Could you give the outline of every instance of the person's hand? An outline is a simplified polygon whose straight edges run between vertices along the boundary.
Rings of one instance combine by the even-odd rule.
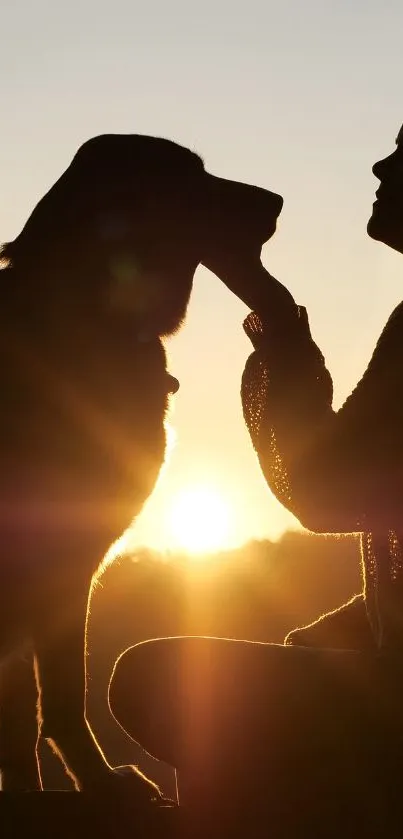
[[[205,266],[212,270],[229,289],[252,310],[258,313],[264,320],[280,318],[285,319],[295,316],[296,304],[290,292],[264,268],[260,260],[260,252],[246,251],[244,247],[240,248],[233,247],[230,253],[222,253],[215,258],[202,262]]]
[[[290,292],[264,268],[261,262],[261,249],[267,237],[260,231],[256,232],[247,224],[243,229],[223,223],[222,219],[217,219],[216,227],[213,223],[205,238],[201,263],[215,274],[230,290],[252,310],[266,317],[271,313],[275,315],[277,310],[295,310],[295,303]]]

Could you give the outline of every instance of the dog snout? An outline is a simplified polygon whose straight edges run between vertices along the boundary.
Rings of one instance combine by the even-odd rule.
[[[284,201],[283,197],[278,194],[272,192],[268,192],[269,199],[273,206],[273,210],[276,215],[276,219],[280,214],[283,207]]]
[[[210,187],[210,199],[214,214],[218,215],[228,224],[232,225],[236,228],[260,231],[272,227],[280,213],[283,205],[283,198],[278,194],[257,186],[236,181],[228,180],[209,175]]]
[[[274,217],[277,218],[282,209],[283,203],[283,199],[280,195],[260,187],[246,184],[239,184],[239,204],[243,203],[245,211],[250,217],[254,217],[258,220],[269,220]]]

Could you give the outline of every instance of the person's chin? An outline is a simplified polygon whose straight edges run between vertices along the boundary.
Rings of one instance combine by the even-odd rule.
[[[397,251],[403,253],[403,226],[394,224],[389,217],[384,215],[378,206],[374,205],[374,209],[367,225],[367,232],[370,237],[375,240],[383,243]]]
[[[367,226],[367,232],[369,236],[373,239],[378,241],[382,241],[382,233],[381,226],[376,219],[373,214],[369,219]]]

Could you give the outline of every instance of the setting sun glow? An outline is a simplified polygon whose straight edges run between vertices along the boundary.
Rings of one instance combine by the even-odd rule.
[[[231,514],[229,506],[221,493],[213,488],[206,486],[194,486],[183,490],[174,497],[170,513],[169,523],[173,539],[178,548],[196,556],[229,548],[231,531]]]

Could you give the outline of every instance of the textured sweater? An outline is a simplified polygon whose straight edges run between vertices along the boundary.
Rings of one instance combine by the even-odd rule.
[[[320,351],[311,337],[306,309],[296,306],[293,328],[284,330],[252,312],[243,327],[255,348],[247,362],[242,380],[242,399],[244,416],[267,483],[278,500],[309,530],[324,533],[360,532],[366,609],[378,647],[397,647],[403,645],[403,362],[403,302],[391,315],[381,335],[365,374],[339,411],[332,409],[332,380]]]

